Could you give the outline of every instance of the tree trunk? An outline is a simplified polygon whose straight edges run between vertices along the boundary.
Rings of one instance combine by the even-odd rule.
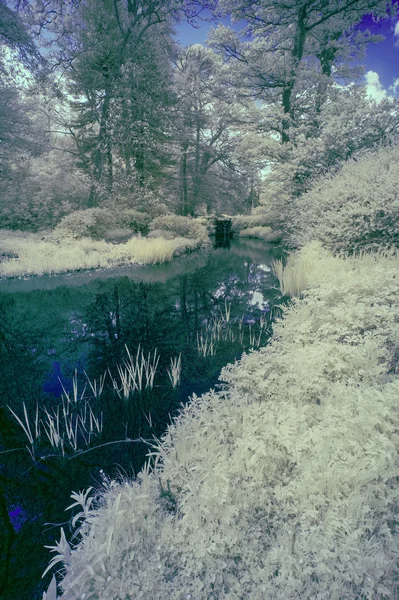
[[[201,127],[199,122],[197,120],[196,130],[195,153],[195,161],[193,181],[192,203],[191,206],[191,215],[194,216],[195,211],[199,201],[199,195],[201,182],[200,171],[200,137]]]
[[[282,125],[282,143],[286,143],[290,140],[289,131],[291,124],[291,119],[294,117],[293,112],[292,95],[296,81],[298,68],[303,57],[307,31],[305,26],[306,10],[306,5],[300,8],[299,10],[297,22],[297,31],[293,49],[292,52],[292,65],[289,79],[284,87],[282,101],[284,113],[291,118],[283,118]]]
[[[140,140],[139,143],[138,148],[136,152],[135,162],[135,166],[137,171],[139,187],[144,187],[145,177],[144,171],[145,167],[145,160],[143,143]],[[144,135],[144,128],[140,128],[140,133],[141,139]]]
[[[181,213],[184,217],[188,214],[189,208],[188,193],[187,170],[187,156],[188,144],[189,143],[185,142],[182,148],[182,152],[180,166],[180,184],[181,192],[180,190],[181,204]]]

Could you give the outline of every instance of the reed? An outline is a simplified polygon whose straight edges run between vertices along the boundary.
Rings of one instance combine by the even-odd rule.
[[[84,373],[86,377],[86,378],[94,397],[97,399],[99,398],[103,391],[106,376],[106,372],[104,372],[102,376],[100,376],[98,384],[96,379],[95,378],[92,382],[86,372],[85,370]]]
[[[170,359],[171,363],[170,369],[166,369],[171,383],[174,389],[178,387],[180,383],[181,371],[181,353],[180,353],[178,358]]]
[[[8,407],[14,417],[23,430],[29,442],[27,448],[32,459],[34,462],[39,446],[41,455],[44,445],[50,446],[52,450],[65,456],[68,449],[76,452],[81,448],[82,444],[87,447],[91,445],[92,439],[101,436],[103,429],[103,413],[95,414],[90,404],[90,399],[85,397],[86,383],[81,393],[78,389],[77,370],[73,377],[72,397],[63,386],[63,393],[61,397],[61,405],[54,406],[49,410],[45,407],[41,407],[40,410],[43,416],[39,415],[39,407],[37,403],[35,414],[31,422],[25,403],[23,403],[23,416],[18,416],[15,411]],[[97,396],[100,394],[97,386]]]
[[[288,258],[286,265],[284,267],[281,260],[272,260],[272,269],[276,277],[278,278],[281,292],[283,296],[287,295],[292,296],[302,297],[302,293],[306,288],[308,284],[307,278],[308,268],[307,262],[304,260],[297,260],[297,256],[293,255]]]
[[[134,358],[125,344],[127,359],[124,359],[122,365],[118,364],[116,365],[119,378],[119,383],[112,375],[108,368],[113,388],[119,397],[122,397],[126,400],[136,392],[142,393],[144,389],[150,388],[151,390],[154,386],[154,381],[160,358],[156,348],[152,357],[150,351],[146,358],[139,344],[135,358]]]
[[[199,333],[197,331],[197,349],[199,354],[205,357],[209,355],[213,357],[216,353],[216,343],[212,336],[207,334],[208,333],[203,334],[203,332]]]
[[[122,244],[114,244],[103,241],[96,241],[86,238],[78,240],[68,238],[64,238],[57,241],[50,238],[43,240],[37,233],[25,238],[11,235],[1,238],[0,250],[17,256],[0,263],[0,277],[14,277],[28,275],[38,275],[60,273],[86,269],[109,268],[127,264],[148,264],[163,263],[171,260],[174,256],[197,248],[201,245],[198,240],[179,238],[168,240],[161,238],[152,239],[135,237]]]

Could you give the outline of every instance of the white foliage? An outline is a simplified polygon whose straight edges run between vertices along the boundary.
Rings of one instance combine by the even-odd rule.
[[[357,161],[349,161],[335,177],[324,178],[307,193],[297,200],[291,215],[295,227],[290,242],[300,247],[314,240],[319,240],[327,248],[334,251],[351,251],[362,249],[379,249],[390,245],[399,247],[399,202],[398,198],[399,174],[397,167],[399,159],[399,149],[396,147],[387,149],[380,149],[378,153],[365,155]]]
[[[194,396],[150,453],[157,457],[153,473],[147,464],[137,481],[112,486],[103,494],[103,502],[81,532],[82,540],[65,560],[66,575],[61,583],[65,598],[89,600],[157,599],[250,598],[254,600],[342,600],[395,598],[398,577],[399,543],[396,521],[399,507],[399,418],[397,408],[399,380],[391,365],[398,333],[399,286],[397,257],[335,258],[316,242],[305,247],[295,258],[299,267],[303,261],[308,271],[302,300],[295,300],[275,326],[271,344],[224,368],[220,378],[228,384],[228,392],[210,392],[199,398]],[[78,498],[81,505],[87,504],[87,498]]]

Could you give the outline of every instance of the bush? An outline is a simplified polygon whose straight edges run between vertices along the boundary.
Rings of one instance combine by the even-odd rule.
[[[318,240],[327,248],[335,252],[344,251],[351,254],[360,249],[375,249],[391,246],[399,247],[399,201],[398,197],[399,181],[399,172],[397,168],[399,160],[399,148],[384,148],[375,153],[363,156],[357,162],[353,160],[346,164],[339,173],[334,176],[321,179],[315,187],[295,202],[296,209],[293,213],[293,228],[289,242],[296,247],[300,247],[312,240]]]
[[[257,226],[255,227],[248,228],[240,230],[240,237],[245,237],[256,238],[261,239],[267,242],[279,241],[283,235],[279,232],[274,232],[270,227],[264,226]]]
[[[190,239],[194,239],[206,242],[208,241],[208,236],[206,228],[203,224],[195,219],[188,217],[173,215],[168,215],[155,218],[150,226],[151,231],[158,230],[163,230],[171,232],[177,237],[184,237]]]
[[[93,239],[100,239],[104,238],[109,230],[115,228],[117,224],[117,219],[110,210],[98,208],[91,208],[89,209],[76,211],[64,217],[60,222],[55,229],[54,234],[62,236],[75,238],[90,237]]]
[[[151,217],[148,213],[142,212],[135,209],[124,209],[119,211],[116,218],[118,225],[130,228],[133,232],[137,233],[141,233],[144,235],[148,234],[148,229]]]
[[[85,206],[89,195],[89,182],[87,176],[79,172],[70,154],[57,151],[52,151],[36,157],[24,156],[10,166],[7,178],[0,178],[0,222],[2,227],[33,232],[48,228],[52,228],[66,215]]]
[[[176,237],[174,233],[170,231],[160,229],[157,229],[150,231],[147,237],[150,238],[161,238],[161,237],[168,240],[174,239]]]
[[[147,207],[147,211],[149,215],[153,218],[160,216],[164,216],[170,214],[170,210],[168,209],[167,205],[161,202],[159,202]]]
[[[264,226],[269,225],[270,220],[267,215],[263,214],[254,214],[250,215],[238,215],[231,217],[232,221],[232,232],[239,232],[244,229],[259,226]]]
[[[105,241],[110,241],[116,243],[120,243],[129,239],[133,237],[134,233],[130,228],[121,227],[118,227],[107,230],[107,231],[104,237]]]

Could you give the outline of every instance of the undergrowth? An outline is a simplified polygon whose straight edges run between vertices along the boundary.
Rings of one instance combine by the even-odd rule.
[[[297,267],[306,264],[306,277],[302,281],[302,301],[295,298],[275,326],[271,344],[222,369],[221,379],[229,388],[192,398],[160,440],[154,441],[148,462],[136,481],[108,482],[96,507],[89,505],[87,495],[73,496],[81,507],[80,542],[71,549],[63,537],[53,549],[63,565],[61,585],[63,600],[120,600],[132,597],[146,599],[186,599],[317,600],[383,600],[397,597],[399,548],[397,517],[399,507],[398,398],[399,283],[397,254],[363,255],[351,258],[335,257],[318,243],[311,243],[293,258]],[[55,598],[55,579],[47,596],[47,600]]]

